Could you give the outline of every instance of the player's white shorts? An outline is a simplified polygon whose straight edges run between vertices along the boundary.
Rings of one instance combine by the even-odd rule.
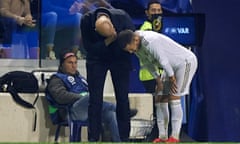
[[[178,66],[179,67],[174,69],[174,74],[176,78],[177,86],[177,93],[173,95],[176,96],[183,96],[189,94],[189,90],[192,79],[196,71],[198,63],[197,64],[197,59],[194,55],[194,57],[187,59],[186,59],[184,63]],[[162,77],[164,87],[163,88],[163,93],[164,95],[168,95],[170,90],[170,86],[168,76],[167,77],[166,72],[163,72]]]

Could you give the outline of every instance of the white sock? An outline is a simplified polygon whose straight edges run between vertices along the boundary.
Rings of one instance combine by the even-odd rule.
[[[155,104],[156,108],[157,123],[159,131],[159,138],[164,139],[162,140],[166,140],[168,137],[168,130],[169,118],[169,114],[168,103],[157,103]]]
[[[171,136],[177,139],[179,139],[180,132],[182,124],[183,114],[183,112],[181,104],[181,100],[180,99],[178,100],[172,100],[170,101],[171,115],[171,123],[172,129]]]

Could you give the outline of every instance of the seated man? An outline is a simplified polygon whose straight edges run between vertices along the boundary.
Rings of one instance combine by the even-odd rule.
[[[87,83],[86,81],[80,74],[77,70],[77,57],[71,50],[67,50],[61,54],[60,57],[60,62],[58,72],[51,77],[48,84],[47,89],[47,93],[49,93],[57,103],[61,104],[72,105],[70,109],[70,117],[74,120],[81,120],[83,121],[88,119],[88,106],[89,96]],[[102,118],[104,125],[106,125],[109,130],[111,134],[111,140],[115,142],[120,142],[119,130],[118,129],[115,110],[115,105],[111,103],[105,102],[103,104],[102,114]]]

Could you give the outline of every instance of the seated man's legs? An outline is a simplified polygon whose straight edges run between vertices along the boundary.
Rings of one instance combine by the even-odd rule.
[[[72,106],[71,111],[70,109],[71,113],[70,115],[73,120],[77,120],[86,121],[88,118],[88,106],[89,96],[84,96],[86,97],[83,97],[76,101]]]
[[[116,142],[120,142],[121,141],[120,137],[119,132],[117,121],[116,114],[116,106],[114,104],[107,102],[103,102],[102,119],[102,120],[104,124],[105,125],[106,125],[109,130],[110,130],[111,134],[112,141]]]
[[[103,102],[102,116],[102,120],[104,124],[105,125],[106,125],[109,130],[110,130],[111,134],[112,141],[116,142],[120,142],[121,141],[120,139],[118,127],[116,116],[116,111],[115,113],[116,107],[114,104],[107,102]],[[72,105],[71,112],[71,118],[74,120],[80,120],[84,121],[88,119],[88,103],[89,97],[87,96],[81,98]]]

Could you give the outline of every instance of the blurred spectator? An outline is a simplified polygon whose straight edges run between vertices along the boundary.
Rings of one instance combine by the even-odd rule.
[[[52,59],[49,54],[53,51],[57,54],[70,44],[72,49],[76,49],[81,56],[82,54],[80,53],[84,53],[84,49],[80,49],[81,43],[80,44],[81,39],[80,26],[80,20],[82,15],[90,10],[96,9],[98,7],[103,7],[112,8],[112,7],[107,1],[103,0],[96,1],[94,0],[42,0],[42,40],[41,44],[42,50],[41,58],[48,58]],[[60,46],[54,46],[54,40],[61,41],[59,45]],[[62,31],[56,35],[54,34],[59,31]],[[85,56],[82,56],[78,58],[82,58]],[[63,38],[64,35],[64,40]]]
[[[79,47],[79,43],[80,37],[79,38],[80,30],[80,19],[82,14],[76,11],[76,12],[71,11],[70,9],[74,4],[75,0],[42,0],[42,29],[41,56],[43,58],[51,58],[50,55],[54,50],[56,54],[69,45],[73,46],[71,48],[77,47],[78,48]],[[61,36],[61,41],[57,42],[61,45],[54,47],[55,35],[56,31],[60,31],[61,29],[61,32],[59,36]]]
[[[4,30],[3,39],[3,46],[6,47],[11,47],[14,37],[13,37],[16,33],[26,35],[22,38],[27,38],[28,42],[28,47],[36,47],[37,45],[37,32],[33,31],[32,30],[31,28],[35,27],[36,23],[35,25],[36,20],[33,19],[31,13],[29,0],[1,0],[0,3],[0,20],[3,26],[3,32]]]
[[[81,10],[81,11],[83,14],[91,10],[94,10],[98,8],[98,7],[113,8],[113,7],[108,1],[104,0],[97,0],[99,1],[93,0],[78,0],[78,2],[82,2],[84,4],[82,9]]]

